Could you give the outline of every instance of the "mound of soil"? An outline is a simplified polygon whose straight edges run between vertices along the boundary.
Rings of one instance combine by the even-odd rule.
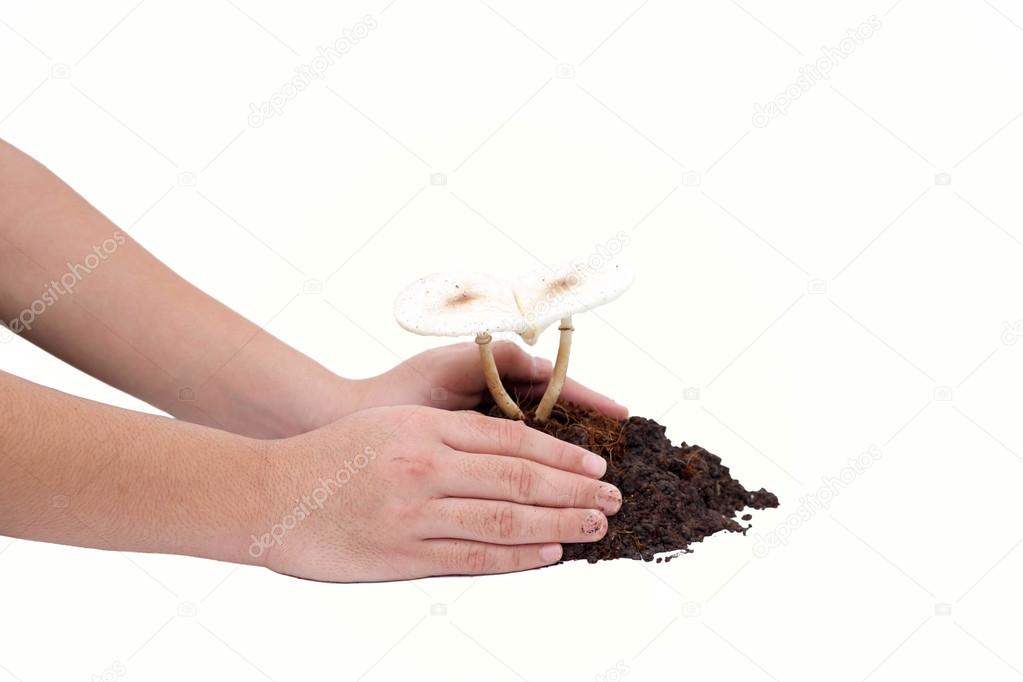
[[[604,479],[617,486],[624,496],[620,512],[609,518],[608,534],[601,541],[594,543],[565,544],[563,560],[587,559],[591,564],[601,560],[621,558],[653,560],[658,553],[671,552],[664,560],[692,551],[690,545],[720,531],[745,532],[749,529],[735,519],[736,513],[747,507],[758,509],[777,507],[779,503],[775,495],[763,489],[751,493],[734,479],[719,457],[696,445],[672,445],[665,435],[665,427],[652,420],[636,416],[620,421],[568,404],[559,403],[546,425],[527,419],[529,425],[564,441],[578,445],[602,456],[609,462]],[[486,412],[491,416],[503,416],[494,406]],[[751,517],[747,514],[741,518],[748,521]]]

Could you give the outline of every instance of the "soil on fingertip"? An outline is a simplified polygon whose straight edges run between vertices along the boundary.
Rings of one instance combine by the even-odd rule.
[[[531,418],[532,409],[525,409],[529,425],[564,441],[583,447],[604,457],[609,462],[604,480],[617,486],[623,494],[622,507],[616,515],[608,517],[609,525],[606,537],[595,543],[564,544],[563,561],[584,559],[591,563],[603,560],[621,558],[664,561],[692,551],[691,545],[721,531],[745,533],[751,527],[736,520],[737,513],[747,508],[760,509],[778,507],[777,496],[763,489],[751,492],[733,478],[718,456],[697,445],[673,445],[665,434],[665,427],[652,420],[636,416],[620,421],[571,404],[557,403],[548,423],[540,424]],[[481,409],[493,418],[503,416],[497,407]],[[748,521],[752,517],[746,513],[741,519]]]

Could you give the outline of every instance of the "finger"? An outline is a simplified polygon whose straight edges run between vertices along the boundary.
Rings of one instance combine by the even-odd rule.
[[[526,570],[556,563],[562,558],[562,547],[558,544],[537,544],[509,546],[462,540],[433,539],[423,541],[425,569],[435,575],[475,575],[501,573]]]
[[[612,399],[579,383],[568,377],[559,397],[559,401],[576,404],[582,407],[591,409],[611,418],[620,420],[628,418],[629,414],[628,408],[616,402]],[[543,384],[511,384],[507,388],[514,395],[524,395],[530,398],[539,399],[546,389],[546,379]]]
[[[505,341],[493,345],[495,360],[500,374],[507,384],[517,384],[531,396],[538,398],[542,396],[554,368],[549,361],[527,353],[516,344]],[[569,378],[562,389],[561,399],[584,407],[588,407],[615,419],[624,419],[628,417],[628,409],[608,397]]]
[[[442,434],[443,443],[456,450],[519,457],[552,467],[596,478],[603,476],[606,471],[607,463],[603,458],[578,446],[564,442],[530,427],[519,421],[485,416],[471,411],[451,413],[452,420]]]
[[[590,407],[598,412],[615,419],[626,419],[629,415],[628,408],[618,403],[609,397],[585,386],[571,378],[567,378],[560,396],[563,401]]]
[[[444,498],[429,502],[423,509],[423,524],[421,531],[426,538],[441,538],[471,540],[504,545],[564,542],[593,542],[602,539],[607,531],[607,519],[601,511],[594,509],[564,509],[540,507],[488,500],[453,498]]]
[[[451,497],[494,500],[549,507],[587,509],[596,508],[608,516],[617,513],[621,506],[622,498],[620,491],[611,484],[574,473],[536,463],[526,459],[506,456],[453,451],[437,459],[438,475],[437,493]]]

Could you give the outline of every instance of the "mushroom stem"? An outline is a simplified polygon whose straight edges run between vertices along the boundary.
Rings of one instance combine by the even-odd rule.
[[[487,387],[496,404],[507,417],[511,419],[523,420],[525,416],[521,410],[512,399],[503,386],[492,351],[490,334],[478,334],[475,340],[479,347],[480,355]]]
[[[553,408],[563,388],[567,374],[573,329],[571,317],[562,318],[559,328],[560,336],[558,353],[549,384],[535,412],[535,417],[538,422],[543,423],[549,419]]]

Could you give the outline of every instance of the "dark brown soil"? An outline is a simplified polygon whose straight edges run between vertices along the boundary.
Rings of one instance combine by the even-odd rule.
[[[652,420],[636,417],[618,421],[575,406],[559,403],[547,424],[526,421],[532,426],[563,440],[591,450],[609,461],[604,479],[616,485],[624,495],[620,512],[610,518],[607,536],[597,543],[564,544],[564,560],[585,559],[592,563],[606,559],[625,558],[653,560],[658,553],[671,552],[664,560],[692,551],[689,546],[718,531],[746,532],[749,527],[735,520],[736,513],[748,507],[758,509],[777,507],[780,503],[775,495],[763,489],[751,493],[731,476],[719,457],[696,445],[674,445],[665,437],[665,428]],[[500,411],[492,407],[487,414],[501,416]]]

